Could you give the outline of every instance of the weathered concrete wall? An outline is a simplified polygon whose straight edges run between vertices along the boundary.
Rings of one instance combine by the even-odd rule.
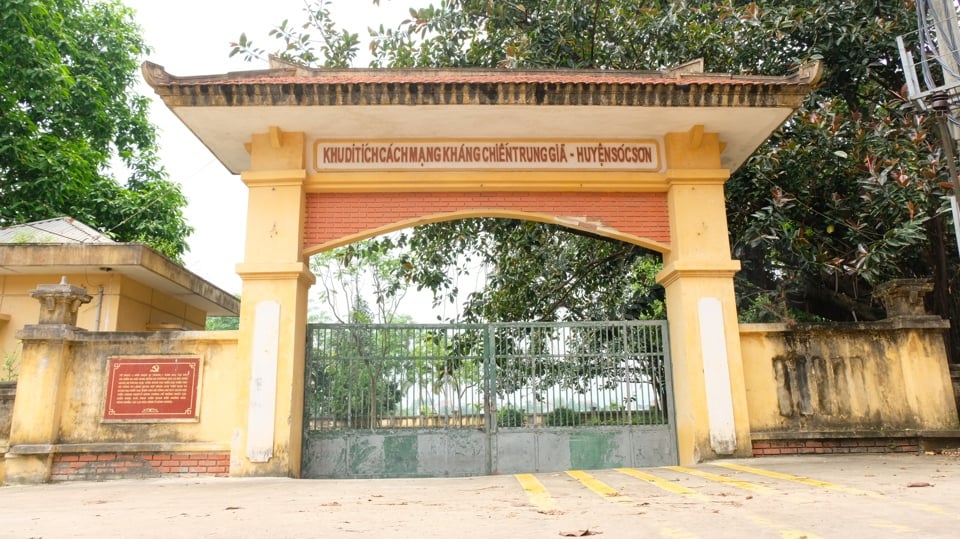
[[[249,384],[247,369],[237,368],[237,332],[148,332],[134,333],[88,332],[62,325],[40,326],[26,327],[22,334],[26,345],[20,380],[24,394],[18,397],[6,460],[6,479],[13,482],[158,476],[167,474],[193,476],[229,474],[232,443],[246,425],[244,388]],[[199,355],[201,359],[198,420],[183,422],[160,421],[103,423],[108,377],[107,361],[112,356],[130,357],[143,355]],[[46,378],[51,370],[60,367],[57,378]],[[41,407],[34,401],[52,398]]]
[[[8,446],[8,440],[10,431],[13,408],[16,392],[16,382],[7,381],[5,382],[0,382],[0,484],[2,484],[4,476],[4,468],[3,459],[6,453]]]
[[[324,432],[310,432],[305,439],[303,474],[305,478],[463,476],[493,474],[560,471],[630,467],[649,467],[671,465],[677,462],[673,430],[667,425],[603,427],[587,429],[566,428],[517,428],[501,429],[495,434],[476,429],[385,429],[376,431]]]
[[[749,324],[740,327],[746,388],[751,430],[755,441],[795,439],[805,434],[821,439],[836,439],[850,437],[921,436],[926,431],[955,431],[960,428],[942,334],[948,323],[935,317],[900,317],[873,323],[792,326],[777,324]]]

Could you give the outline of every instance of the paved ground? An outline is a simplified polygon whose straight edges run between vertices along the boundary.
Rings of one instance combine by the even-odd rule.
[[[960,457],[945,455],[859,455],[818,457],[781,457],[725,461],[688,468],[652,468],[445,479],[353,480],[230,479],[117,481],[0,488],[0,537],[30,538],[89,537],[357,537],[396,538],[552,537],[587,531],[611,538],[630,537],[706,538],[729,537],[771,538],[960,537]]]

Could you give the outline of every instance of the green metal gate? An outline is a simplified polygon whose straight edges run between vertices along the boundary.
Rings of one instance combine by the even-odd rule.
[[[677,464],[666,321],[628,321],[620,322],[427,325],[316,324],[308,326],[305,375],[303,477],[374,477],[455,476]]]

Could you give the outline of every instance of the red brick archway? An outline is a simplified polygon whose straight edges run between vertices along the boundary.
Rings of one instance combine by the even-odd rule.
[[[633,193],[531,192],[505,192],[407,192],[385,193],[310,193],[306,195],[306,210],[303,248],[308,255],[395,230],[430,222],[473,217],[509,217],[553,223],[627,241],[661,252],[666,250],[671,242],[666,193],[643,192]]]

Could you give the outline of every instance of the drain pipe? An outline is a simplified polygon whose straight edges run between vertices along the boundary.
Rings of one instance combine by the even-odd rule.
[[[104,293],[104,289],[103,285],[99,285],[97,309],[95,320],[95,331],[100,331],[100,327],[102,310],[102,305]]]

